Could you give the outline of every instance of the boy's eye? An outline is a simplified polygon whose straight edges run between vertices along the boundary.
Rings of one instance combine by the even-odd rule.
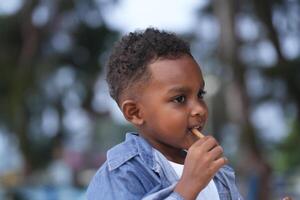
[[[185,96],[181,95],[176,97],[175,97],[173,101],[176,103],[184,103],[186,99]]]
[[[198,94],[198,98],[203,99],[205,94],[206,94],[206,91],[205,90],[201,90]]]

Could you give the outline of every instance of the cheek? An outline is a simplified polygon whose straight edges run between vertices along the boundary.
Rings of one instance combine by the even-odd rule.
[[[178,131],[181,131],[183,126],[183,123],[180,117],[172,115],[164,115],[166,116],[161,116],[157,118],[156,119],[158,123],[156,123],[156,127],[158,127],[163,134],[170,135],[174,135],[178,134]]]
[[[150,107],[153,109],[148,109],[147,112],[147,119],[149,127],[148,128],[152,129],[152,130],[168,137],[176,137],[177,134],[180,137],[186,130],[187,126],[187,116],[186,116],[184,111],[178,110],[178,108],[174,108],[171,106],[167,104],[167,105],[162,103],[162,104],[157,103],[155,107]],[[162,106],[157,106],[160,105]]]
[[[161,112],[161,114],[155,118],[152,119],[156,119],[156,126],[159,130],[161,133],[168,137],[176,138],[180,138],[183,134],[185,134],[187,126],[186,121],[186,120],[182,114],[180,113]]]
[[[181,121],[183,118],[184,112],[178,109],[177,109],[172,106],[168,104],[164,104],[161,106],[156,108],[154,112],[155,112],[155,115],[152,117],[157,117],[152,119],[153,120],[159,118],[159,119],[164,121],[164,123],[169,123]]]
[[[180,112],[172,112],[172,113],[165,115],[166,123],[170,124],[169,125],[169,126],[174,127],[180,127],[186,125],[186,119],[185,115]]]

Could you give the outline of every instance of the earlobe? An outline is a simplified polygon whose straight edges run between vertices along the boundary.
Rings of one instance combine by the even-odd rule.
[[[128,121],[137,126],[139,126],[143,124],[144,122],[144,120],[141,114],[141,111],[139,107],[135,101],[131,100],[125,100],[121,105],[121,109],[123,114],[127,121]]]

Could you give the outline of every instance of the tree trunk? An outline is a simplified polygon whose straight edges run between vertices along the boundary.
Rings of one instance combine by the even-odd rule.
[[[241,125],[242,135],[241,141],[243,145],[240,145],[245,149],[241,152],[247,153],[246,157],[250,164],[251,162],[251,170],[255,170],[255,176],[257,176],[259,181],[256,190],[257,188],[256,200],[269,200],[269,185],[271,170],[269,165],[261,155],[261,150],[257,143],[258,139],[255,134],[255,130],[250,120],[249,104],[250,106],[246,85],[245,75],[246,67],[239,59],[237,50],[239,49],[240,45],[235,34],[235,21],[237,10],[237,2],[234,0],[222,1],[224,0],[213,0],[213,7],[215,14],[218,18],[221,30],[220,37],[219,52],[219,56],[222,62],[231,67],[233,74],[234,87],[237,88],[237,101],[240,101],[240,109],[241,113],[234,113],[239,116],[243,116],[239,120],[235,122]]]

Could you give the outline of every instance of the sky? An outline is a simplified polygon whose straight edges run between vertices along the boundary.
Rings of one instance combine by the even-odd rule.
[[[196,18],[196,14],[197,10],[202,8],[208,4],[209,0],[177,0],[176,2],[173,0],[150,0],[120,0],[116,5],[112,5],[104,9],[104,16],[109,25],[123,32],[127,32],[132,31],[138,29],[143,29],[149,26],[153,26],[157,28],[165,29],[176,32],[186,32],[190,30],[194,26]]]
[[[9,15],[14,13],[19,10],[22,6],[23,4],[23,0],[0,0],[0,16],[3,15]]]

